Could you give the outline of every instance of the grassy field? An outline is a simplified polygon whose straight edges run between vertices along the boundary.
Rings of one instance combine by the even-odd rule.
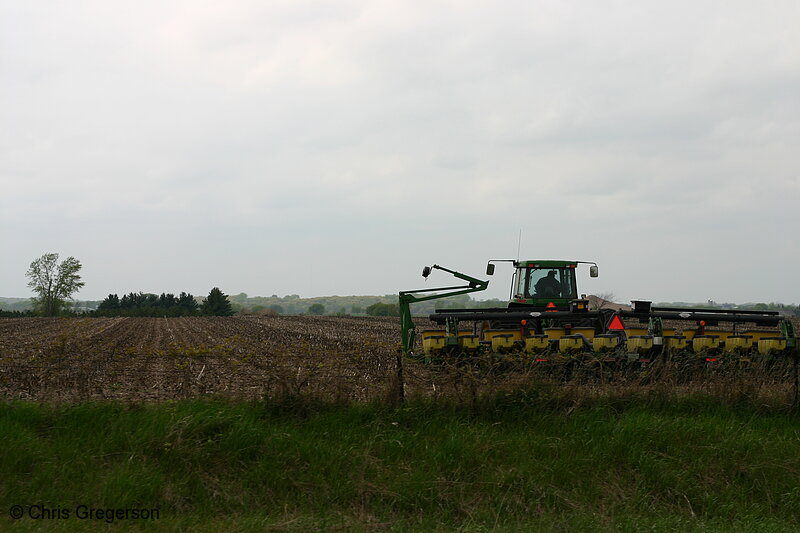
[[[562,531],[797,531],[800,527],[800,418],[782,403],[645,393],[587,399],[555,390],[542,389],[482,401],[469,406],[417,401],[399,409],[378,405],[322,405],[286,402],[255,403],[214,400],[193,400],[147,404],[112,403],[46,404],[7,401],[0,406],[0,434],[4,436],[0,456],[0,531],[105,531],[109,529],[156,531]],[[158,518],[132,519],[81,518],[88,509],[157,509]],[[9,515],[13,505],[22,505],[24,517],[14,521]]]

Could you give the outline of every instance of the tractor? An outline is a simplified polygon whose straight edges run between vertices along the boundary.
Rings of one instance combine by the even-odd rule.
[[[511,262],[514,268],[509,301],[506,307],[471,309],[439,309],[428,317],[441,328],[422,331],[422,353],[415,353],[416,331],[410,309],[411,303],[486,290],[489,282],[437,265],[423,268],[423,277],[427,279],[434,270],[446,271],[467,284],[399,292],[402,352],[407,356],[429,361],[448,357],[467,358],[483,354],[513,355],[519,360],[546,363],[582,360],[611,364],[622,362],[646,365],[658,359],[685,357],[709,363],[725,360],[745,365],[754,359],[790,355],[796,360],[799,351],[793,322],[774,311],[757,311],[725,309],[656,307],[649,301],[636,299],[628,310],[590,309],[589,300],[578,292],[575,273],[579,265],[588,263],[591,277],[598,277],[598,268],[595,262],[567,260],[490,260],[485,274],[492,276],[497,262]]]

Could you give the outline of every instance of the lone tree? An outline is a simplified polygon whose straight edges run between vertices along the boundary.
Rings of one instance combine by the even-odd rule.
[[[229,316],[233,315],[232,307],[227,295],[223,294],[219,288],[215,287],[210,292],[207,298],[204,299],[201,306],[201,314],[209,316]]]
[[[76,292],[85,285],[78,273],[82,266],[78,260],[71,256],[58,264],[59,255],[55,253],[48,253],[32,262],[26,276],[30,279],[28,286],[36,292],[38,296],[33,298],[34,306],[39,313],[45,316],[57,316],[66,303],[66,299],[71,299],[72,294]]]

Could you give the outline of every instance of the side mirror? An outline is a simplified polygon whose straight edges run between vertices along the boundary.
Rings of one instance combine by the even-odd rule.
[[[430,274],[432,269],[428,266],[425,266],[423,269],[422,274],[423,278],[427,279],[427,278]]]
[[[590,268],[590,277],[598,277],[598,269],[597,265],[592,265]]]
[[[490,276],[494,274],[495,269],[495,265],[491,263],[488,263],[487,265],[486,274]]]

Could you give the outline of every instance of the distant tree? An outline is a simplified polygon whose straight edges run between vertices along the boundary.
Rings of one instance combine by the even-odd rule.
[[[134,303],[133,299],[134,293],[124,294],[120,301],[120,309],[128,309],[133,307]]]
[[[49,253],[42,256],[31,263],[26,275],[30,279],[28,286],[36,292],[38,296],[32,299],[36,310],[44,316],[57,316],[65,305],[67,300],[85,284],[81,279],[79,272],[82,267],[81,262],[71,256],[58,264],[58,253]]]
[[[118,310],[120,307],[120,300],[117,294],[110,294],[98,305],[98,310],[103,311],[107,311]]]
[[[195,298],[191,293],[181,292],[178,298],[178,305],[181,310],[181,315],[192,315],[197,314],[199,306]]]
[[[361,306],[357,305],[353,305],[351,308],[351,313],[354,315],[358,315],[363,314],[364,311],[363,310]]]
[[[224,294],[219,288],[215,287],[210,292],[207,298],[203,300],[200,310],[201,310],[201,314],[209,316],[229,316],[233,315],[232,307],[227,295]]]
[[[283,307],[277,304],[272,304],[274,305],[270,305],[269,308],[270,309],[276,313],[279,314],[283,314],[284,312]]]
[[[170,310],[177,306],[177,300],[174,294],[170,293],[162,293],[159,297],[156,306],[162,308],[166,310]]]
[[[325,311],[325,309],[324,305],[319,303],[316,303],[311,305],[308,309],[308,314],[313,315],[323,315]]]

